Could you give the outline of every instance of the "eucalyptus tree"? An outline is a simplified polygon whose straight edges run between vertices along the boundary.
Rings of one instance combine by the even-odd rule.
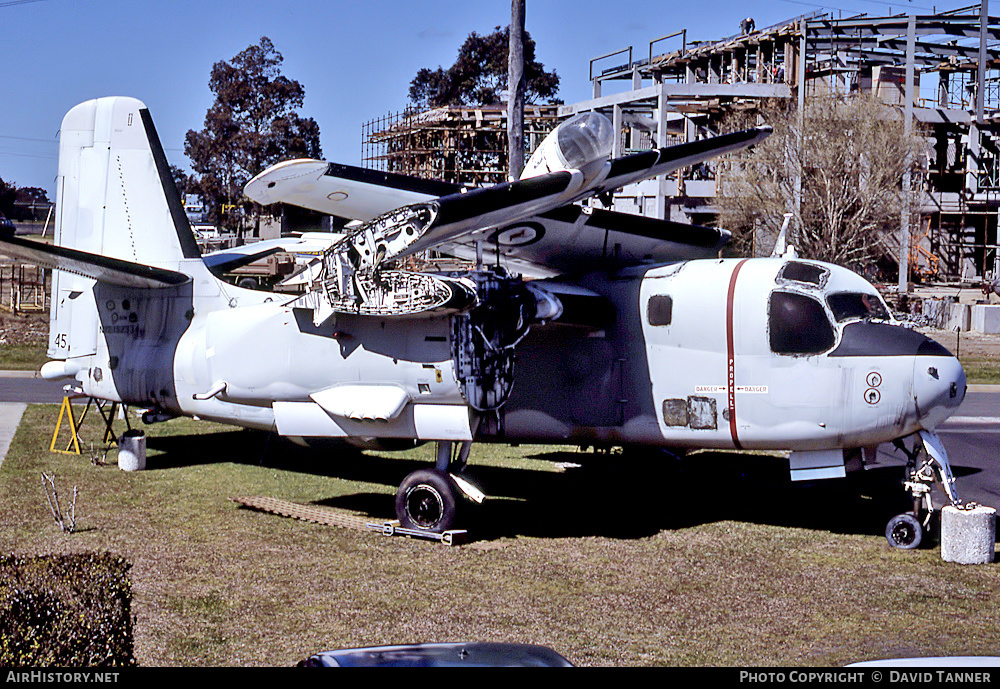
[[[216,98],[206,115],[203,129],[186,133],[185,151],[196,174],[193,184],[202,195],[216,223],[233,228],[239,221],[239,208],[254,210],[242,197],[242,189],[248,180],[270,165],[284,159],[304,157],[321,158],[319,126],[312,118],[302,118],[296,110],[303,106],[305,92],[302,84],[281,74],[282,57],[268,37],[262,37],[256,45],[251,45],[230,60],[214,63],[208,86]]]
[[[459,50],[455,63],[445,70],[440,65],[437,69],[421,68],[410,84],[409,97],[413,106],[426,109],[452,105],[499,105],[508,87],[508,73],[509,27],[503,28],[497,26],[491,34],[482,35],[472,31]],[[555,70],[548,71],[535,58],[535,44],[528,32],[523,32],[523,48],[525,91],[525,102],[530,103],[540,102],[559,103],[557,97],[560,79]]]

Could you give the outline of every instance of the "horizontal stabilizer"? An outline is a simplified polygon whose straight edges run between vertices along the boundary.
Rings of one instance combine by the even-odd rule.
[[[76,250],[23,239],[16,237],[2,237],[0,241],[0,252],[48,268],[61,270],[90,278],[106,284],[137,288],[161,288],[177,286],[189,281],[190,277],[183,273]]]
[[[277,253],[286,250],[281,246],[272,246],[252,251],[224,250],[203,255],[202,259],[205,264],[212,272],[217,274],[230,272]],[[244,249],[249,247],[239,247]]]

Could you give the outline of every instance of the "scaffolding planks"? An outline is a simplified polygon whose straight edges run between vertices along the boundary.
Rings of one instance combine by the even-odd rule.
[[[450,106],[419,112],[409,110],[377,118],[365,123],[362,129],[362,160],[364,166],[373,169],[474,187],[505,182],[507,165],[507,120],[506,105],[476,107]],[[528,105],[525,110],[525,130],[526,153],[530,153],[558,123],[558,105]]]

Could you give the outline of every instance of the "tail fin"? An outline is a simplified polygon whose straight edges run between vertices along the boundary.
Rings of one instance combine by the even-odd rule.
[[[60,137],[57,243],[62,246],[143,264],[176,269],[178,260],[200,256],[148,110],[140,101],[130,98],[114,97],[89,101],[74,107],[63,119]]]
[[[75,107],[66,115],[61,126],[55,240],[59,246],[131,262],[176,271],[181,260],[200,256],[162,148],[146,106],[138,100],[119,96],[88,101]],[[53,274],[49,357],[61,359],[92,354],[96,346],[97,312],[92,295],[93,279],[57,270]]]

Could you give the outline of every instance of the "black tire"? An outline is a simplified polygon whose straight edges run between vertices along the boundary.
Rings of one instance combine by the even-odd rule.
[[[894,517],[889,521],[885,531],[886,539],[892,547],[902,549],[915,549],[919,547],[923,538],[923,528],[917,517],[910,513],[903,513]]]
[[[402,527],[435,533],[442,533],[453,528],[456,520],[457,506],[457,486],[447,474],[434,469],[421,469],[410,474],[404,479],[397,492],[395,502],[395,513]]]
[[[260,289],[260,283],[256,278],[252,277],[243,277],[238,280],[237,285],[239,287],[246,289],[256,290]]]

